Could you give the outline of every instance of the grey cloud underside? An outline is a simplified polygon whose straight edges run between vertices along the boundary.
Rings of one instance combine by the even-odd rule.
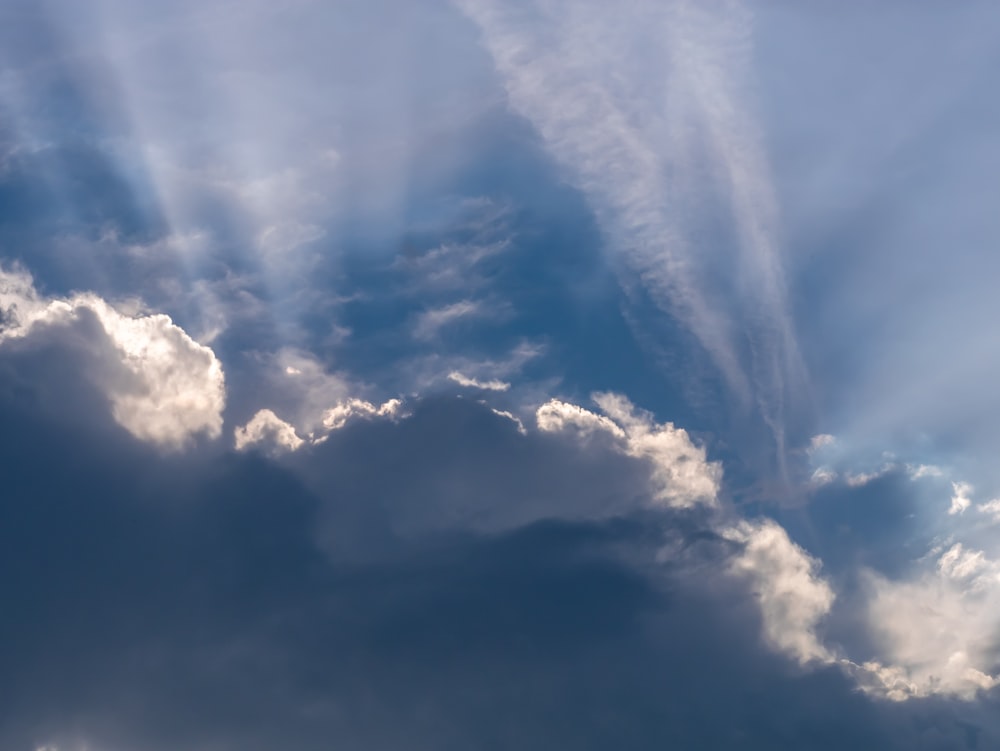
[[[487,535],[420,525],[473,492],[493,491],[495,505],[539,495],[572,506],[608,492],[628,493],[631,470],[605,451],[582,457],[575,443],[554,443],[526,458],[508,421],[469,401],[450,399],[424,404],[409,422],[348,425],[304,460],[305,482],[259,456],[224,454],[162,455],[136,441],[107,417],[94,390],[58,375],[66,352],[45,347],[5,354],[0,361],[0,449],[9,462],[0,530],[1,594],[7,610],[20,616],[0,623],[0,696],[6,713],[0,737],[5,748],[32,750],[43,743],[98,749],[322,749],[334,745],[380,749],[521,748],[647,748],[652,744],[669,746],[930,749],[989,748],[991,706],[924,700],[901,704],[871,702],[836,669],[802,673],[761,646],[756,600],[724,571],[733,547],[709,531],[698,513],[671,513],[652,525],[631,514],[604,522],[542,521]],[[391,497],[413,517],[404,538],[364,515],[379,498]],[[664,543],[687,552],[667,564],[654,562]],[[350,529],[365,549],[355,550],[331,531]]]

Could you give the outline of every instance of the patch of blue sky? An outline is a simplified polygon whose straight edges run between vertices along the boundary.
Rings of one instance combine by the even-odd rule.
[[[820,410],[819,426],[869,458],[889,449],[913,461],[952,465],[958,474],[971,473],[995,491],[999,477],[989,457],[998,449],[994,416],[1000,406],[993,383],[1000,351],[991,341],[988,322],[1000,317],[1000,304],[994,290],[1000,262],[994,247],[1000,224],[993,197],[1000,154],[995,135],[1000,119],[1000,106],[984,93],[1000,61],[995,42],[1000,19],[974,4],[941,18],[928,7],[886,3],[876,10],[817,8],[812,13],[788,3],[761,7],[756,28],[760,107],[782,209],[795,318]]]

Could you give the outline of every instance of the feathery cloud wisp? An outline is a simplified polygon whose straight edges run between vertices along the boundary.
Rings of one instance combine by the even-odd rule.
[[[612,248],[656,303],[690,330],[712,358],[739,403],[756,407],[774,435],[779,462],[783,456],[786,401],[803,398],[805,375],[788,314],[782,266],[777,247],[777,210],[766,158],[744,100],[741,72],[748,67],[750,18],[741,5],[727,4],[717,12],[698,3],[634,3],[627,14],[602,3],[502,3],[489,0],[456,0],[460,8],[476,22],[506,86],[511,106],[535,126],[547,147],[589,201]],[[734,228],[732,236],[713,236],[708,213],[728,213]]]

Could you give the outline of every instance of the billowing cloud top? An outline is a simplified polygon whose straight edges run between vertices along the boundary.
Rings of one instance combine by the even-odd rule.
[[[137,438],[169,448],[180,448],[194,436],[202,433],[213,439],[221,434],[225,390],[222,366],[211,349],[194,341],[166,315],[126,315],[95,294],[78,294],[65,298],[45,298],[39,295],[27,273],[0,270],[0,311],[3,315],[3,326],[0,330],[0,346],[17,339],[33,340],[60,335],[55,330],[80,326],[81,346],[100,355],[91,365],[93,372],[80,374],[95,379],[95,384],[108,399],[115,420]],[[86,326],[87,319],[92,319],[96,326]]]

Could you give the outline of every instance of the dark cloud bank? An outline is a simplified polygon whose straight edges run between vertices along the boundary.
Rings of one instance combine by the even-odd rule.
[[[8,345],[0,355],[0,445],[4,459],[0,530],[0,748],[31,751],[50,743],[61,751],[342,749],[723,749],[990,749],[1000,740],[986,728],[989,706],[938,701],[873,703],[835,669],[805,673],[760,646],[759,617],[750,592],[721,573],[727,551],[693,516],[656,516],[656,523],[617,511],[602,523],[592,511],[575,521],[571,509],[614,505],[638,490],[636,467],[596,445],[584,450],[554,436],[518,435],[511,422],[470,401],[428,398],[403,423],[357,423],[283,466],[257,455],[228,454],[212,444],[166,458],[138,443],[110,420],[104,398],[79,377],[92,357],[81,345],[85,332],[65,327]],[[668,538],[688,551],[669,563],[656,563],[656,553]],[[532,521],[523,512],[527,499],[563,520]],[[511,512],[470,518],[460,510],[505,505]],[[437,524],[451,508],[455,524]]]

